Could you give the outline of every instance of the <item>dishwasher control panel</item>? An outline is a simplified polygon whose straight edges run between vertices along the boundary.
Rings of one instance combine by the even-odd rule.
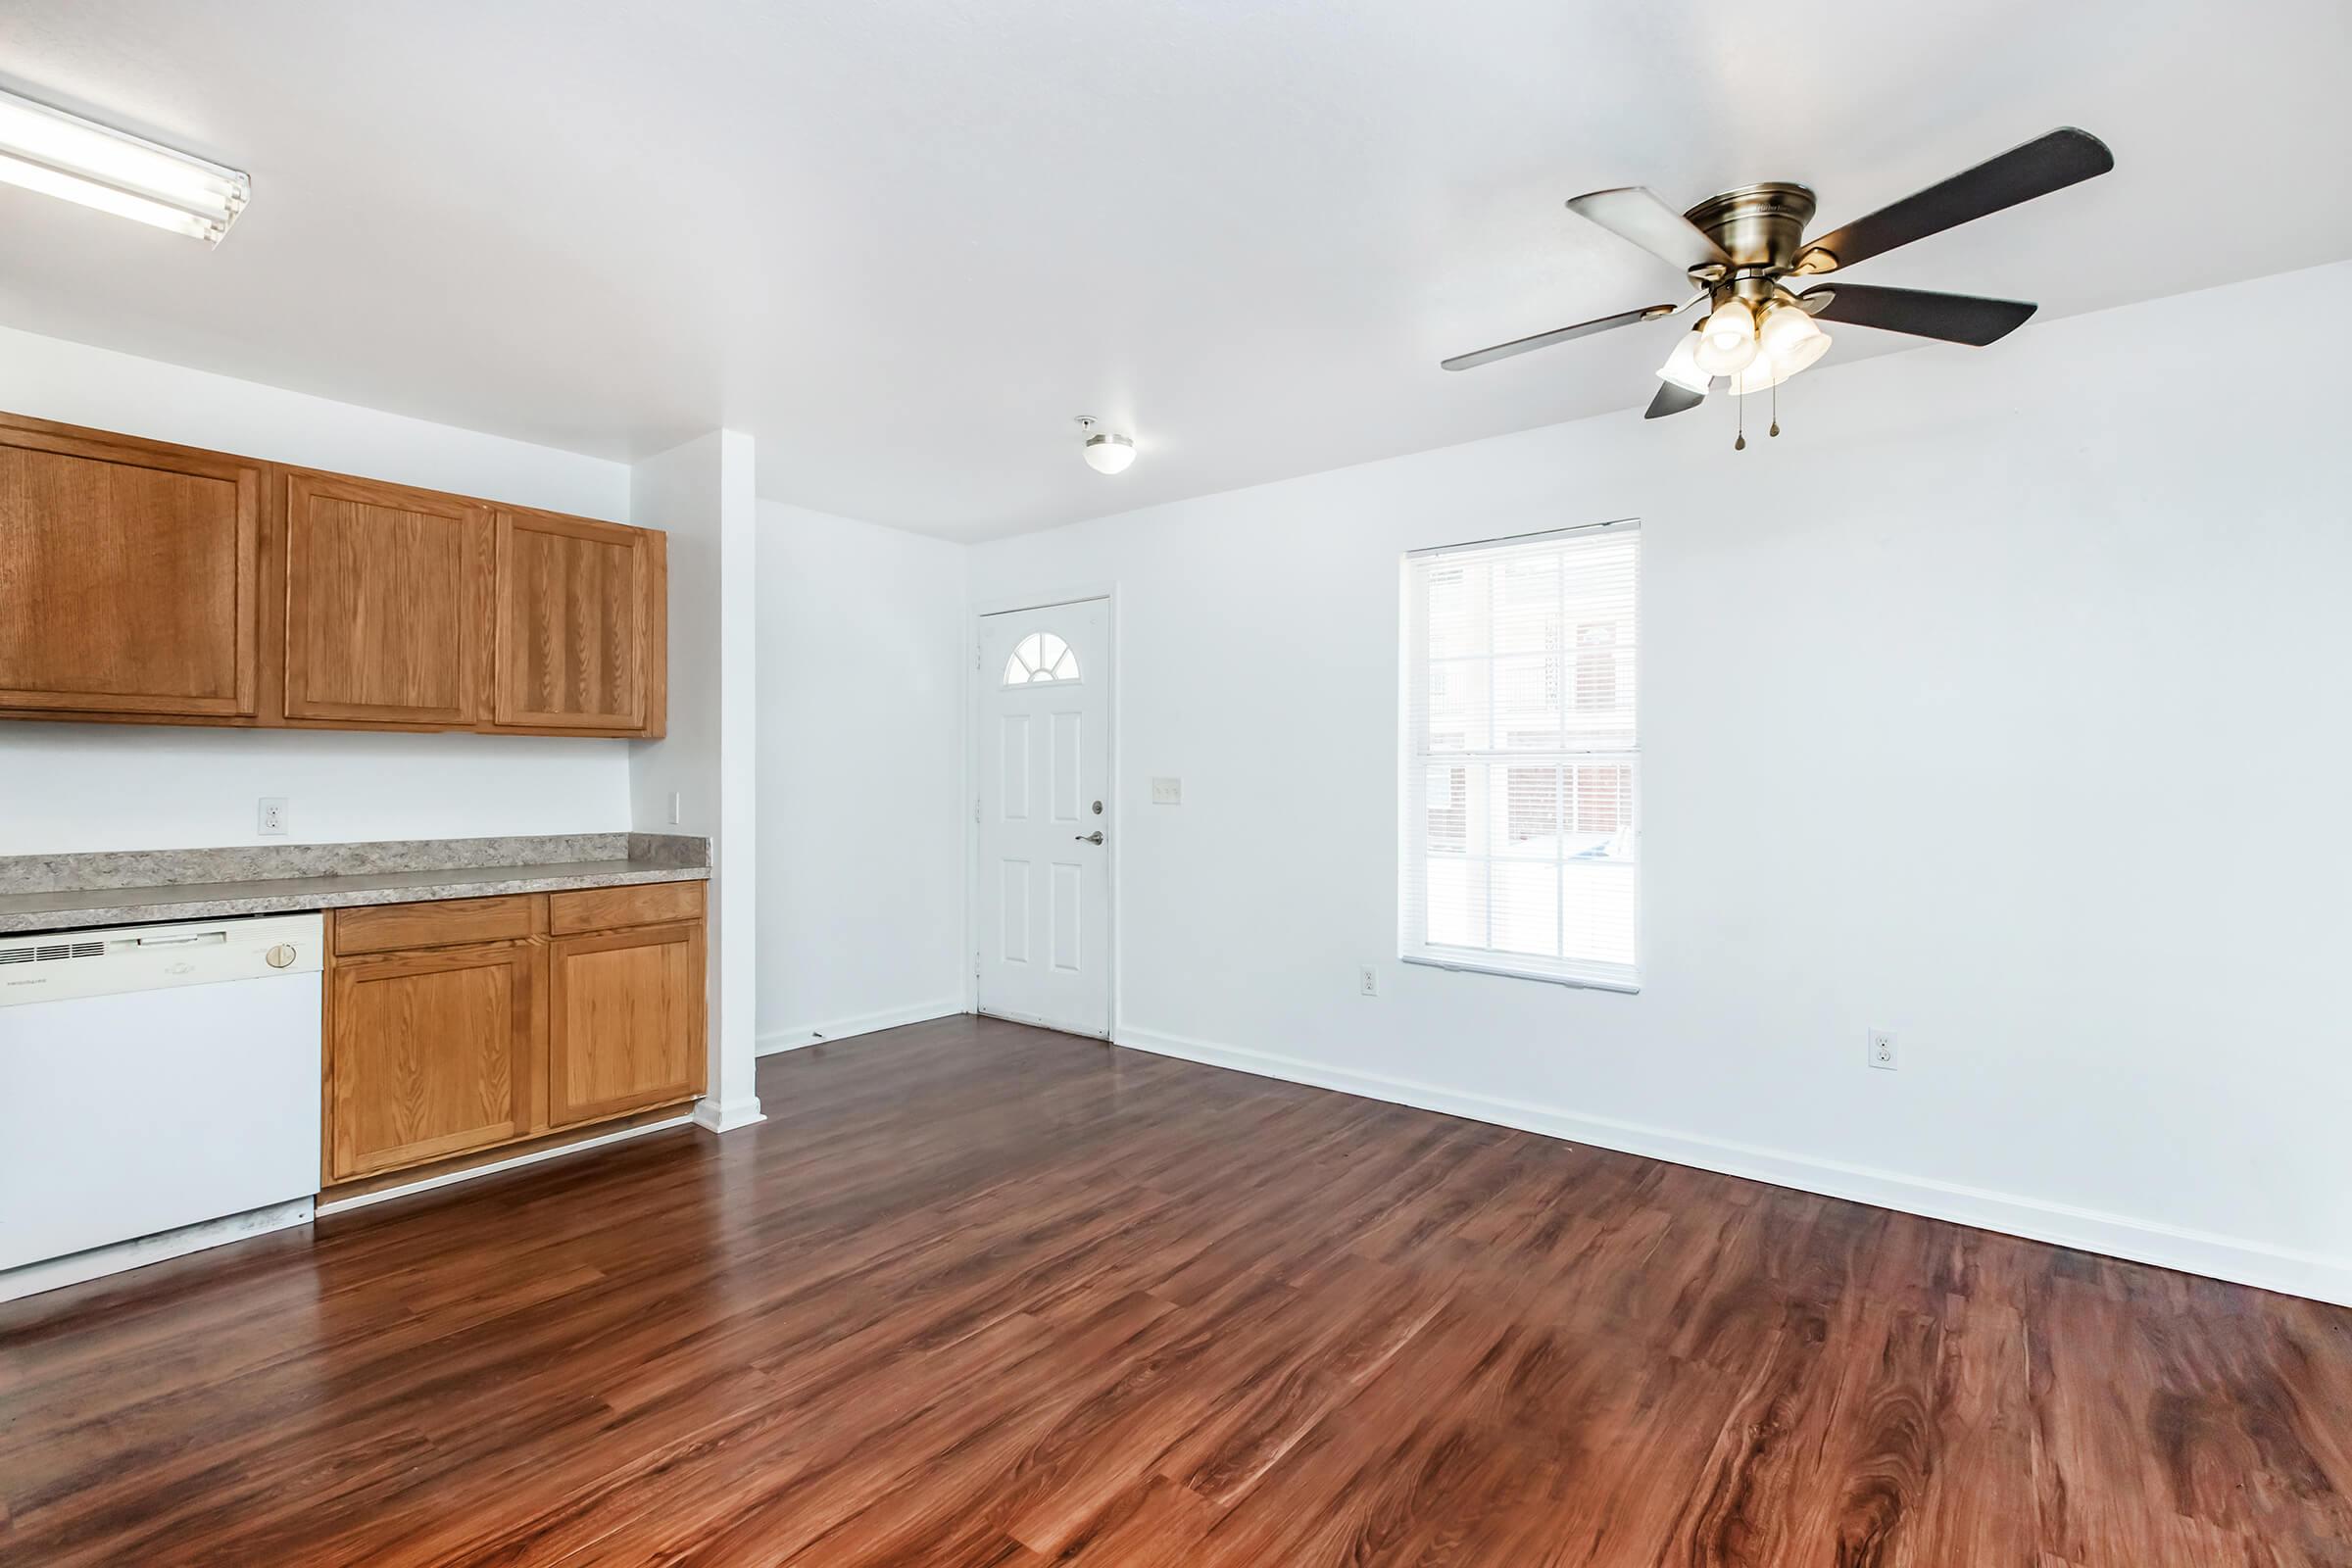
[[[321,971],[323,964],[323,917],[316,912],[0,937],[0,1007],[179,986],[205,985]]]

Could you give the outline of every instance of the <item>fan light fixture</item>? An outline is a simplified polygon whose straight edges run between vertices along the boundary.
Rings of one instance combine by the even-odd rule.
[[[1711,376],[1697,366],[1696,359],[1701,333],[1694,331],[1683,334],[1665,364],[1656,373],[1663,380],[1700,397],[1706,394],[1711,384]]]
[[[1727,378],[1736,396],[1767,389],[1816,364],[1831,341],[1814,318],[1978,347],[1997,342],[2035,314],[2031,302],[1844,282],[1841,275],[1793,293],[1797,281],[1822,278],[1902,246],[2103,174],[2114,168],[2113,154],[2098,138],[2075,126],[2061,126],[1823,235],[1807,235],[1816,208],[1815,193],[1803,184],[1773,180],[1725,190],[1680,213],[1642,186],[1589,191],[1566,204],[1582,217],[1676,268],[1697,291],[1682,300],[1638,307],[1441,360],[1446,371],[1464,370],[1597,334],[1678,316],[1703,303],[1710,309],[1696,333],[1682,337],[1662,368],[1644,418],[1670,416],[1701,406],[1718,377]],[[1745,449],[1743,428],[1734,449]]]
[[[217,245],[250,199],[250,181],[246,174],[188,155],[0,90],[0,180]]]
[[[1736,298],[1727,300],[1705,320],[1693,358],[1697,368],[1711,376],[1737,374],[1756,357],[1756,325],[1753,314],[1745,302]]]
[[[1082,450],[1085,461],[1098,472],[1114,475],[1131,466],[1136,455],[1133,438],[1127,435],[1096,430],[1097,420],[1092,416],[1078,416],[1076,421],[1085,433]]]

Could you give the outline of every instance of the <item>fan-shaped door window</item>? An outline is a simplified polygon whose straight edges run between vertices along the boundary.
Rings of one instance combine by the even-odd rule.
[[[1004,687],[1059,682],[1073,682],[1079,679],[1079,665],[1074,652],[1060,636],[1051,632],[1033,632],[1022,638],[1009,657],[1001,682]]]

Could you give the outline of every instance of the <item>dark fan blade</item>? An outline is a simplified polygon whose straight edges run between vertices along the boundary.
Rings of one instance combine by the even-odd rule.
[[[2113,155],[2101,140],[2077,127],[2061,127],[1803,245],[1796,270],[1814,275],[1844,267],[2105,172],[2114,167]]]
[[[1592,192],[1567,200],[1569,209],[1685,270],[1709,264],[1729,268],[1731,258],[1707,235],[1645,187],[1626,187]]]
[[[1691,392],[1674,383],[1661,381],[1658,390],[1644,414],[1644,419],[1652,419],[1681,413],[1699,406],[1706,399],[1704,394]]]
[[[1669,304],[1662,304],[1600,318],[1504,343],[1442,361],[1442,368],[1447,370],[1462,370],[1534,350],[1614,328],[1675,314],[1679,307]]]
[[[1816,286],[1799,297],[1803,306],[1820,319],[1862,325],[1975,346],[1989,345],[2024,323],[2038,308],[2034,303],[1888,287],[1835,283]]]

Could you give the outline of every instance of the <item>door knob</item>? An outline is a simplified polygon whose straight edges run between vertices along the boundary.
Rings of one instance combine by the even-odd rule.
[[[1102,845],[1104,841],[1104,835],[1100,829],[1090,834],[1076,836],[1076,841]]]

